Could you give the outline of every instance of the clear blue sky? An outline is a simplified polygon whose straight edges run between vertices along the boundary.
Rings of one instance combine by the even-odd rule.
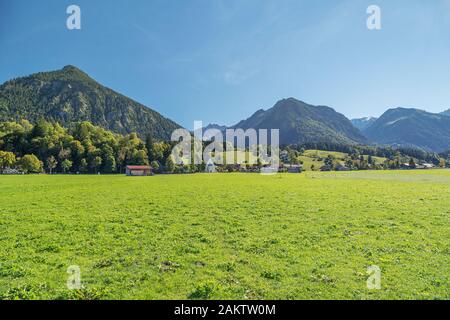
[[[312,104],[328,105],[349,117],[378,116],[389,107],[416,107],[435,112],[450,108],[450,0],[369,0],[182,0],[39,0],[0,0],[0,82],[36,72],[59,69],[68,64],[77,66],[105,85],[161,112],[184,126],[191,128],[194,120],[232,125],[261,108],[268,109],[283,97],[294,97]],[[71,4],[80,5],[82,13],[82,31],[66,30],[66,7]],[[380,5],[382,12],[382,31],[369,31],[366,26],[366,9],[371,4]]]

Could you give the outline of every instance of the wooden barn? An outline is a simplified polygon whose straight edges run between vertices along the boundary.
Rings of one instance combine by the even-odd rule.
[[[126,167],[126,175],[129,176],[150,176],[151,174],[151,168],[150,166],[140,165],[130,165]]]

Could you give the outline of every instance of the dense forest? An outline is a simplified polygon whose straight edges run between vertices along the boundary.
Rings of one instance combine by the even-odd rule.
[[[151,164],[156,171],[166,169],[172,172],[175,168],[169,156],[171,154],[172,144],[164,142],[154,142],[150,135],[143,142],[136,133],[125,135],[116,134],[87,122],[75,123],[68,128],[64,128],[57,123],[51,123],[41,119],[34,125],[26,120],[18,122],[6,122],[0,123],[0,170],[16,167],[25,172],[36,173],[45,171],[50,173],[59,172],[64,173],[68,172],[91,173],[123,173],[127,164],[141,165]]]

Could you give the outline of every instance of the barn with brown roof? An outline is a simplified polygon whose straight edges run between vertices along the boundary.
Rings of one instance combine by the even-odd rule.
[[[129,176],[150,176],[151,174],[151,168],[150,166],[142,165],[128,165],[126,168],[126,175]]]

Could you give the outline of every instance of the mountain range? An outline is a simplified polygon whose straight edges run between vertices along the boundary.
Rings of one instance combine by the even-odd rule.
[[[421,148],[428,151],[442,152],[450,149],[450,117],[443,114],[430,113],[422,110],[410,108],[394,108],[386,111],[383,115],[362,131],[365,136],[370,140],[379,144],[395,146],[408,146]]]
[[[245,129],[252,128],[280,128],[280,143],[285,144],[300,144],[306,142],[327,142],[349,144],[355,143],[381,145],[397,147],[411,147],[433,152],[442,152],[450,150],[450,109],[446,111],[436,114],[417,109],[407,108],[397,108],[389,109],[380,118],[368,117],[349,120],[329,107],[314,106],[313,106],[292,98],[279,101],[274,107],[266,111],[260,110],[248,118],[229,128],[241,128]],[[225,127],[214,124],[214,128],[223,131]]]
[[[22,119],[27,119],[34,122],[41,118],[67,126],[74,122],[86,121],[121,134],[136,132],[143,137],[150,134],[157,140],[169,140],[172,132],[181,126],[174,121],[163,116],[154,110],[143,105],[98,83],[84,72],[73,66],[67,66],[60,70],[37,73],[29,76],[10,80],[0,86],[0,121],[16,121]],[[257,111],[248,118],[230,127],[213,124],[203,128],[224,131],[228,128],[280,129],[280,144],[300,144],[309,142],[344,144],[378,144],[396,146],[408,146],[421,148],[425,150],[439,152],[450,149],[450,109],[439,114],[430,113],[422,110],[402,108],[389,109],[379,118],[363,118],[350,120],[330,107],[311,105],[293,98],[279,100],[271,109]]]

